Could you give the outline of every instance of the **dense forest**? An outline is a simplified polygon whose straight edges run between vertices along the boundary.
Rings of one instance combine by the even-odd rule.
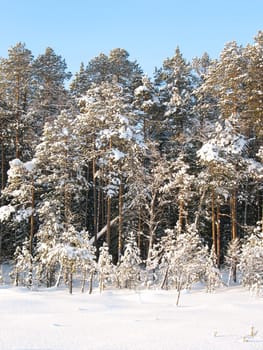
[[[151,280],[157,279],[155,272],[159,269],[161,286],[175,285],[179,290],[201,275],[200,265],[207,266],[202,272],[211,285],[216,283],[215,268],[225,264],[231,267],[234,281],[237,267],[243,274],[243,283],[263,285],[263,244],[262,236],[263,212],[263,32],[259,31],[251,44],[244,47],[232,42],[226,44],[218,59],[211,59],[207,53],[188,62],[177,46],[173,57],[165,59],[161,68],[155,70],[152,78],[145,76],[138,62],[130,60],[128,52],[123,49],[114,49],[107,55],[102,53],[80,68],[74,76],[68,71],[65,60],[50,48],[35,58],[25,44],[19,43],[9,49],[7,58],[0,58],[0,151],[1,155],[0,260],[14,262],[14,281],[32,284],[33,280],[51,287],[63,278],[72,287],[72,275],[80,271],[87,277],[99,270],[101,289],[113,268],[119,285],[132,287],[138,278],[139,270],[151,271]]]

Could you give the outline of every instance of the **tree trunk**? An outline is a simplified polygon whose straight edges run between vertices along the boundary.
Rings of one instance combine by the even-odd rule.
[[[108,196],[107,201],[107,230],[106,239],[108,247],[110,247],[111,231],[110,233],[111,223],[110,225],[111,221],[111,198],[112,197]]]
[[[236,207],[237,200],[236,199],[236,190],[233,190],[233,191],[232,195],[230,199],[231,217],[231,228],[232,240],[236,239],[237,237],[237,233],[236,216],[237,212]]]
[[[178,228],[180,234],[182,231],[183,224],[184,212],[184,201],[181,199],[180,198],[179,205],[179,216],[178,221],[179,225]]]
[[[87,270],[85,267],[83,274],[83,279],[81,289],[81,293],[84,293],[86,280],[87,274]]]
[[[29,244],[29,252],[32,257],[33,255],[33,245],[34,227],[34,208],[35,196],[34,181],[34,177],[32,174],[31,187],[31,208],[32,212],[30,218],[30,227]]]
[[[96,181],[96,160],[94,157],[92,163],[93,181],[93,227],[94,231],[95,245],[97,244],[97,232],[98,234],[97,227],[97,198]]]
[[[91,294],[93,289],[93,277],[94,273],[92,270],[90,274],[89,289],[89,294]]]
[[[141,224],[142,226],[141,211],[141,206],[139,209],[138,227],[138,232],[137,245],[139,250],[141,251],[141,235],[142,229]]]
[[[196,212],[195,221],[195,227],[198,228],[201,212],[203,203],[205,196],[207,190],[205,189],[203,192],[201,197],[200,200],[197,213]]]
[[[5,176],[6,178],[5,169],[5,153],[4,142],[2,138],[1,147],[1,189],[3,190],[5,187]],[[3,206],[3,203],[2,204]]]
[[[121,182],[119,189],[119,217],[118,234],[118,260],[119,260],[121,256],[122,246],[122,238],[123,220],[123,185]]]
[[[181,293],[181,289],[182,289],[181,283],[179,283],[179,285],[177,289],[178,292],[177,297],[176,306],[178,307],[179,306],[179,302]]]
[[[73,274],[71,270],[68,275],[69,290],[69,293],[72,294],[73,290]]]
[[[97,235],[96,235],[98,240],[98,233],[100,229],[100,224],[104,225],[101,217],[102,215],[102,201],[101,196],[102,198],[102,193],[100,181],[99,179],[99,187],[97,193],[97,211],[96,215],[97,215],[96,225],[97,225],[96,229]]]
[[[216,223],[216,228],[217,244],[217,263],[218,267],[220,266],[220,262],[221,248],[221,242],[220,225],[220,206],[221,205],[217,204],[217,208]]]
[[[3,137],[2,135],[1,150],[1,190],[3,190],[5,186],[5,161],[4,144]],[[2,249],[3,231],[3,225],[0,225],[0,260],[2,257]],[[2,196],[1,201],[1,205],[4,205],[4,201]]]
[[[215,211],[215,204],[214,191],[212,191],[212,206],[211,211],[212,227],[212,240],[215,252],[217,256],[217,249],[216,232],[216,228]]]
[[[164,289],[165,284],[166,285],[166,289],[167,289],[168,283],[168,279],[169,265],[166,269],[165,274],[163,280],[161,284],[161,289]]]
[[[232,240],[235,240],[237,237],[237,232],[236,217],[237,213],[236,206],[237,201],[236,196],[236,190],[233,190],[233,191],[232,195],[230,199],[231,217],[231,230]],[[232,275],[233,277],[233,281],[236,282],[237,280],[237,269],[236,262],[234,262],[233,267]]]
[[[151,258],[150,257],[150,252],[153,246],[155,236],[155,232],[157,227],[157,224],[155,214],[155,209],[156,193],[154,193],[151,201],[149,217],[149,224],[148,222],[149,230],[149,241],[147,259]]]

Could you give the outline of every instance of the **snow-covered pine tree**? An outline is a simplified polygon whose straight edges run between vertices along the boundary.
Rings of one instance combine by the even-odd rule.
[[[74,97],[79,98],[84,95],[87,91],[90,84],[85,67],[83,62],[81,62],[79,71],[76,73],[70,85],[70,89],[71,93]]]
[[[140,257],[140,252],[137,246],[135,233],[130,232],[126,240],[126,243],[123,255],[121,257],[116,270],[118,286],[121,288],[128,288],[133,289],[137,287],[141,280],[140,275],[141,268],[140,265],[142,261]]]
[[[203,179],[207,178],[204,182],[207,192],[211,199],[211,206],[212,236],[218,259],[218,264],[220,263],[221,249],[221,235],[220,226],[221,208],[222,204],[228,204],[231,221],[231,239],[237,238],[237,203],[239,187],[247,173],[248,166],[246,152],[247,139],[240,131],[238,122],[239,118],[239,114],[233,114],[229,118],[216,123],[214,132],[210,134],[208,139],[197,152],[200,163],[206,167],[202,174]]]
[[[155,73],[155,82],[159,88],[160,92],[160,101],[165,107],[164,113],[162,117],[162,125],[163,129],[159,140],[162,151],[166,153],[168,157],[172,157],[175,158],[178,152],[184,150],[185,153],[191,152],[191,148],[193,143],[193,136],[196,124],[193,112],[193,108],[195,99],[193,93],[195,79],[192,73],[191,65],[184,59],[179,47],[177,47],[174,56],[165,60],[161,69]]]
[[[120,48],[116,48],[111,50],[109,54],[110,71],[111,75],[116,77],[119,84],[126,88],[131,92],[140,85],[142,76],[142,69],[136,61],[129,61],[129,53],[124,49]]]
[[[259,225],[252,234],[245,239],[241,247],[240,261],[238,267],[241,273],[241,278],[242,284],[246,287],[248,287],[251,292],[258,294],[262,292],[263,286],[263,234]]]
[[[8,58],[0,60],[0,76],[1,74],[0,90],[4,105],[8,111],[9,115],[7,128],[8,138],[8,148],[10,153],[12,153],[11,159],[18,158],[23,161],[28,159],[28,151],[31,140],[30,135],[31,121],[27,114],[33,95],[33,71],[32,67],[33,57],[31,51],[27,49],[24,43],[19,42],[8,50]]]
[[[143,137],[141,127],[138,121],[138,115],[133,111],[131,102],[132,102],[130,93],[119,83],[114,78],[112,82],[104,82],[99,85],[94,85],[80,101],[81,112],[78,118],[75,126],[78,137],[81,138],[80,149],[82,157],[82,161],[85,166],[91,168],[92,183],[91,202],[93,222],[92,229],[96,241],[96,235],[103,227],[106,220],[107,230],[106,237],[109,248],[111,248],[111,229],[110,224],[112,219],[113,213],[119,215],[119,233],[118,256],[121,250],[122,230],[123,215],[122,213],[123,207],[122,203],[127,174],[131,168],[131,163],[136,163],[137,154],[143,146]],[[106,218],[103,208],[106,199]]]
[[[244,85],[245,93],[245,108],[242,114],[242,127],[247,137],[254,138],[253,146],[254,150],[254,154],[262,143],[263,131],[262,133],[263,113],[261,106],[263,102],[262,92],[263,78],[262,68],[263,62],[263,32],[259,31],[255,37],[253,45],[249,44],[244,48],[244,57],[247,63],[247,70],[245,75],[243,71],[245,81]]]
[[[207,292],[211,293],[212,292],[217,288],[223,285],[222,280],[220,273],[220,271],[217,265],[217,258],[214,246],[212,246],[210,252],[210,254],[207,254],[207,258],[204,277],[206,285]]]
[[[231,279],[236,283],[237,281],[237,267],[239,263],[240,259],[240,241],[237,237],[229,242],[227,252],[225,257],[225,261],[226,265],[229,269],[229,284]]]
[[[196,230],[194,225],[187,225],[183,232],[178,232],[178,228],[175,228],[173,232],[169,230],[168,233],[171,238],[166,240],[167,245],[164,249],[164,254],[162,259],[161,268],[163,268],[164,274],[163,273],[164,278],[162,284],[174,288],[178,291],[178,295],[176,304],[179,305],[180,296],[183,289],[190,289],[193,284],[198,281],[201,280],[205,273],[207,257],[207,250],[204,246],[200,237]],[[174,241],[173,235],[177,236]],[[165,279],[169,279],[166,283]]]
[[[45,53],[38,56],[34,61],[33,66],[33,70],[35,82],[35,96],[32,105],[32,114],[36,116],[37,121],[36,128],[38,132],[38,136],[41,136],[45,122],[49,121],[50,123],[69,103],[69,96],[65,88],[65,82],[71,78],[71,73],[67,71],[67,66],[65,61],[61,56],[56,54],[52,48],[48,47],[45,51]]]
[[[35,157],[38,168],[37,184],[42,188],[41,202],[45,203],[47,201],[56,202],[56,207],[59,202],[59,213],[61,222],[75,223],[81,227],[83,223],[83,218],[79,215],[88,186],[88,184],[84,176],[83,169],[80,162],[80,157],[77,138],[74,132],[74,116],[68,111],[64,111],[52,122],[45,124],[44,132],[40,143],[36,149]],[[40,203],[39,208],[42,208]]]
[[[136,216],[136,222],[135,222],[137,231],[143,233],[143,236],[146,237],[147,247],[143,253],[144,256],[149,256],[151,250],[156,240],[156,236],[157,232],[161,227],[166,225],[166,210],[169,215],[169,210],[172,206],[174,202],[174,192],[176,188],[176,183],[175,179],[176,175],[173,171],[173,164],[166,159],[165,156],[162,157],[155,144],[148,142],[146,146],[147,148],[145,154],[145,164],[142,160],[138,167],[136,167],[136,171],[130,172],[131,176],[129,178],[127,197],[128,207],[133,211],[130,215],[131,219],[135,221],[134,216]],[[147,167],[144,166],[147,162]]]
[[[29,247],[30,245],[28,240],[25,240],[22,246],[22,248],[18,245],[14,254],[14,264],[15,264],[10,274],[10,276],[14,281],[15,286],[19,286],[19,283],[24,286],[31,287],[33,283],[33,259]]]
[[[176,230],[174,229],[167,229],[165,230],[165,234],[162,238],[161,236],[160,242],[158,246],[158,254],[156,254],[160,261],[159,268],[160,273],[161,277],[161,284],[160,286],[163,290],[163,288],[167,289],[172,286],[171,285],[171,279],[173,274],[172,267],[173,261],[173,257],[175,253],[176,247]]]
[[[0,216],[0,222],[2,222],[2,229],[6,227],[5,232],[9,227],[9,238],[6,237],[5,250],[8,250],[12,254],[15,247],[22,244],[25,239],[29,240],[29,250],[31,255],[33,255],[33,238],[35,231],[34,223],[35,219],[35,187],[36,189],[35,178],[36,166],[35,159],[24,163],[18,159],[10,160],[10,168],[8,171],[8,181],[5,188],[2,192],[2,198],[9,204],[0,207],[0,213],[3,212]]]
[[[112,257],[109,253],[109,249],[105,241],[101,247],[100,246],[99,252],[99,256],[97,266],[97,268],[99,283],[100,292],[102,292],[108,283],[113,283],[114,279],[115,279],[114,275],[114,271],[115,267],[112,262]]]
[[[37,161],[38,171],[36,182],[41,189],[40,201],[38,207],[39,221],[39,228],[37,233],[38,245],[37,257],[36,258],[39,262],[39,275],[47,281],[48,286],[55,284],[54,273],[57,267],[58,260],[55,254],[54,258],[47,252],[50,250],[54,251],[62,235],[69,227],[73,226],[76,234],[84,229],[85,217],[82,216],[82,205],[84,201],[84,195],[87,191],[88,185],[84,177],[78,153],[78,143],[73,131],[74,127],[73,115],[68,112],[64,111],[52,122],[45,124],[44,133],[41,142],[37,147],[35,156]],[[47,254],[49,254],[49,260],[46,264]]]
[[[90,282],[89,290],[90,294],[92,292],[93,282],[93,276],[95,272],[96,268],[95,255],[95,247],[90,244],[89,239],[89,234],[85,231],[78,231],[71,225],[67,225],[58,242],[54,248],[54,254],[57,255],[58,262],[60,266],[60,273],[64,278],[64,282],[68,285],[69,289],[69,293],[72,294],[73,288],[73,274],[79,271],[82,273],[83,278],[82,289],[82,293],[84,290],[85,280],[89,275],[89,284]]]
[[[80,96],[85,94],[92,86],[101,84],[106,82],[111,83],[114,75],[117,79],[118,83],[129,90],[131,94],[135,88],[139,86],[142,75],[142,70],[136,61],[129,61],[129,53],[125,50],[120,48],[116,48],[110,51],[109,55],[102,53],[90,60],[85,68],[83,64],[82,64],[71,85],[71,92],[75,95]]]
[[[159,117],[162,112],[164,107],[162,105],[159,98],[159,92],[155,84],[146,76],[142,76],[142,84],[134,90],[134,100],[133,104],[139,113],[139,118],[143,126],[143,130],[144,140],[146,142],[150,140],[155,142],[161,130],[161,121]]]

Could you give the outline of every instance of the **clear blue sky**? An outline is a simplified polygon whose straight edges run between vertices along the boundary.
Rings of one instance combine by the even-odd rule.
[[[175,49],[178,44],[186,60],[190,60],[195,56],[200,56],[206,51],[212,58],[216,58],[227,42],[234,40],[243,45],[253,42],[253,38],[259,30],[263,30],[263,0],[127,0],[0,0],[0,57],[6,57],[8,49],[20,41],[25,42],[28,49],[30,49],[35,57],[43,52],[47,46],[51,47],[66,60],[69,70],[75,73],[79,68],[81,60],[85,63],[102,52],[108,54],[111,49],[119,47],[127,50],[130,54],[130,59],[137,61],[148,75],[152,75],[155,67],[161,67],[163,60],[168,57],[172,57]]]

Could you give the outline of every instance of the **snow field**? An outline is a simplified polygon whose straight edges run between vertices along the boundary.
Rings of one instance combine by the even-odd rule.
[[[215,350],[219,349],[230,350],[263,350],[263,298],[251,296],[248,291],[239,286],[219,289],[213,294],[206,293],[204,289],[196,288],[191,291],[182,293],[180,307],[176,306],[176,291],[145,290],[141,291],[119,290],[105,291],[101,295],[97,289],[90,295],[86,293],[80,294],[77,288],[71,296],[63,289],[42,289],[31,291],[25,288],[18,288],[2,286],[0,290],[1,313],[0,350],[132,350],[171,350],[175,349],[184,350]],[[251,325],[255,334],[251,335]]]

